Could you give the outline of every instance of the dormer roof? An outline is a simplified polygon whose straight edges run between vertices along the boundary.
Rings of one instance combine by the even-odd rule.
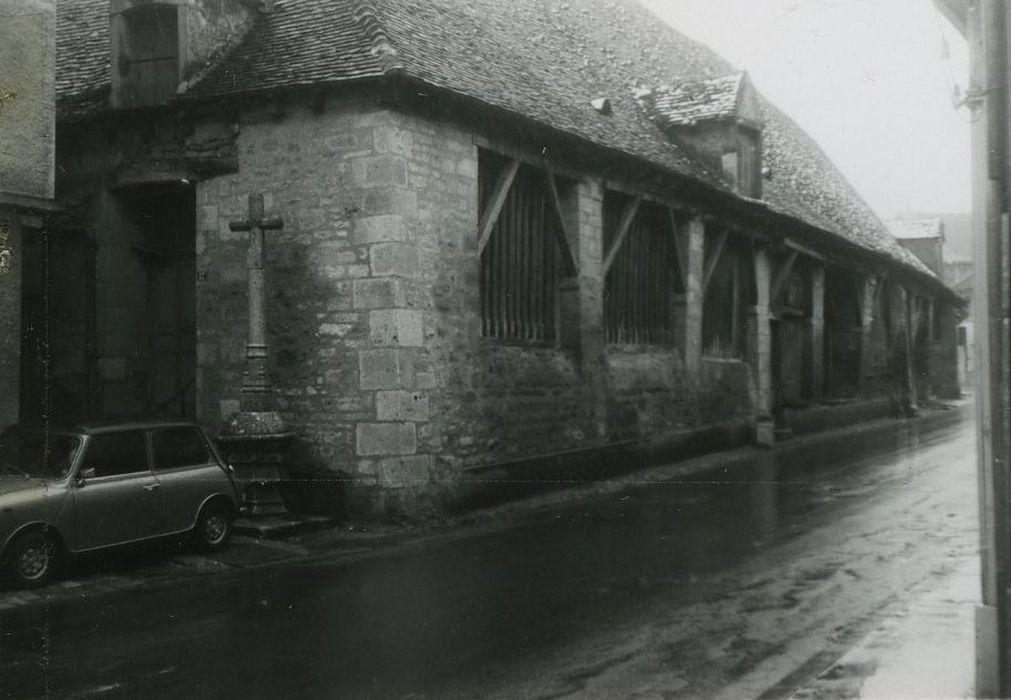
[[[896,219],[888,222],[889,229],[895,238],[899,240],[923,240],[936,239],[940,242],[944,243],[944,224],[941,218],[930,218],[928,219]]]
[[[671,126],[689,126],[708,121],[728,120],[748,122],[757,126],[762,120],[752,84],[745,71],[738,71],[730,74],[704,80],[685,82],[674,87],[662,86],[652,91],[651,107],[657,117],[663,124]]]

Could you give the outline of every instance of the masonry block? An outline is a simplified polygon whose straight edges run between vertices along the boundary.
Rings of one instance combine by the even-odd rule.
[[[405,186],[407,182],[407,164],[404,158],[392,155],[382,155],[362,159],[356,166],[361,183],[367,185],[390,185]]]
[[[360,456],[405,455],[414,454],[417,450],[417,441],[416,426],[412,423],[358,423],[356,430],[356,452]]]
[[[400,354],[398,350],[364,350],[359,352],[360,387],[364,390],[381,390],[402,388]]]
[[[408,237],[408,232],[403,217],[395,214],[385,214],[360,218],[355,222],[352,240],[359,244],[368,244],[386,242],[405,241]]]
[[[405,295],[400,280],[389,278],[367,278],[354,280],[352,289],[353,305],[355,309],[386,309],[405,306]]]
[[[408,309],[391,309],[387,310],[377,310],[369,312],[370,338],[370,343],[375,346],[396,347],[421,347],[424,343],[422,317],[421,312]]]
[[[400,391],[381,391],[376,393],[376,408],[378,420],[383,421],[408,422],[427,422],[430,418],[430,409],[429,398],[424,394],[416,392]]]
[[[381,459],[377,465],[381,485],[391,488],[395,488],[427,485],[431,481],[432,461],[431,455],[415,455]]]
[[[417,192],[399,187],[370,187],[365,194],[361,213],[367,216],[371,216],[383,214],[400,214],[406,216],[417,216],[418,208]]]
[[[371,272],[373,276],[393,276],[412,277],[416,275],[418,268],[418,255],[415,247],[401,243],[383,243],[371,246],[370,256]]]
[[[410,155],[411,151],[412,137],[410,132],[396,127],[388,126],[381,126],[374,129],[373,142],[374,148],[377,153],[403,155]]]
[[[373,128],[357,128],[351,130],[331,135],[324,139],[323,144],[327,152],[334,154],[342,154],[350,152],[361,152],[371,150],[373,146]]]

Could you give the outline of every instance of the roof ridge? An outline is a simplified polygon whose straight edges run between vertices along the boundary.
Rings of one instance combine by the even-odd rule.
[[[364,32],[369,45],[369,51],[378,61],[381,72],[387,74],[400,71],[403,67],[400,57],[387,32],[382,20],[375,0],[351,0],[352,15],[355,21]]]

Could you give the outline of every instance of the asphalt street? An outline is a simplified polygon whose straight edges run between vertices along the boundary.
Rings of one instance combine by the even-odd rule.
[[[700,475],[662,478],[663,471],[579,502],[566,502],[491,529],[477,528],[357,558],[316,547],[312,554],[247,568],[222,567],[202,576],[152,578],[144,585],[75,594],[75,583],[33,604],[0,604],[0,698],[138,698],[765,697],[788,696],[872,628],[886,607],[940,581],[976,553],[975,444],[967,408],[927,423],[895,423],[895,429],[766,452]]]

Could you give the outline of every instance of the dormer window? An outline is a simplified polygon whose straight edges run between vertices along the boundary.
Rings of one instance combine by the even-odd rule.
[[[666,131],[692,147],[718,169],[739,194],[752,198],[760,198],[762,193],[762,117],[757,93],[744,72],[671,87],[663,87],[641,94],[638,99]]]
[[[180,81],[180,44],[179,11],[177,5],[157,3],[140,3],[127,7],[113,17],[113,102],[120,107],[139,107],[163,104],[175,95]]]
[[[762,144],[761,131],[757,129],[739,125],[737,131],[736,163],[733,173],[733,179],[736,183],[739,193],[745,196],[753,198],[762,198]]]

